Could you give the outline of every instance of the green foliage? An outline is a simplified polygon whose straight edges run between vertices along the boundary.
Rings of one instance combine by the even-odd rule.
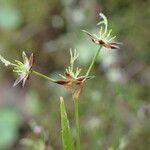
[[[20,16],[19,12],[18,12],[13,8],[8,8],[10,7],[6,8],[1,8],[0,6],[0,26],[6,29],[16,29],[20,24],[22,20],[21,21],[21,16]]]
[[[74,146],[73,141],[71,134],[71,132],[69,124],[69,120],[68,120],[65,106],[63,98],[61,96],[60,101],[61,116],[61,124],[62,132],[61,130],[62,134],[63,148],[65,150],[74,150]]]
[[[29,113],[33,115],[35,115],[39,113],[40,111],[41,106],[40,108],[40,106],[41,102],[40,104],[40,99],[37,92],[33,90],[31,91],[27,94],[26,101],[26,105]]]
[[[22,144],[29,148],[29,149],[36,150],[45,150],[45,144],[42,139],[37,139],[31,140],[33,139],[29,139],[25,138],[27,139],[23,139],[21,140],[21,144]]]
[[[19,113],[18,113],[16,109],[9,107],[4,107],[2,108],[1,106],[0,111],[0,149],[5,148],[10,146],[15,142],[18,137],[18,132],[21,122],[21,117]]]

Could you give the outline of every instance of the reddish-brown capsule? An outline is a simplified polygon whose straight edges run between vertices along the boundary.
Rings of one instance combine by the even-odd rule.
[[[84,82],[89,79],[94,78],[91,76],[87,76],[89,77],[84,76],[80,76],[76,78],[75,78],[70,74],[66,72],[64,74],[66,79],[62,80],[58,80],[54,82],[58,84],[59,84],[72,91],[73,89],[73,95],[75,96],[79,96],[79,94],[80,94],[83,87]],[[78,85],[77,86],[74,90],[74,85]]]
[[[110,42],[111,40],[110,41],[108,40],[99,38],[95,35],[88,32],[84,30],[81,31],[85,32],[88,36],[90,36],[91,39],[95,44],[104,46],[104,47],[112,49],[120,49],[120,47],[119,46],[123,43],[117,42]]]

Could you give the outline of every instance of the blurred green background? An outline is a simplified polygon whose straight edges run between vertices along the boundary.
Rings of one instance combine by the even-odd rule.
[[[35,61],[34,68],[38,71],[55,78],[58,78],[57,74],[63,72],[64,68],[69,64],[69,48],[76,48],[80,53],[78,64],[82,69],[83,73],[85,72],[91,59],[97,48],[81,30],[85,29],[91,32],[98,33],[98,29],[96,25],[99,21],[99,12],[103,12],[108,17],[109,25],[113,30],[113,34],[117,36],[117,40],[124,43],[120,50],[109,50],[103,49],[97,61],[91,74],[96,76],[93,80],[89,80],[86,84],[80,98],[81,141],[83,150],[148,150],[150,146],[150,73],[149,63],[150,53],[149,51],[150,43],[149,37],[150,33],[149,26],[150,28],[150,1],[146,0],[55,0],[28,0],[24,1],[14,0],[0,0],[0,54],[13,61],[13,59],[21,59],[21,54],[23,50],[30,54],[34,51],[35,57]],[[37,77],[31,76],[24,89],[20,85],[12,89],[13,82],[16,77],[10,69],[0,64],[0,150],[40,150],[45,143],[50,150],[61,150],[60,120],[59,97],[64,96],[69,118],[74,133],[73,104],[70,93],[62,88]],[[43,135],[46,142],[43,144]]]

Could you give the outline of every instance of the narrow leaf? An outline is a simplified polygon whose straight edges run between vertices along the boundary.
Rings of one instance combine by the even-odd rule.
[[[71,134],[71,131],[69,125],[69,120],[68,120],[65,106],[64,102],[63,97],[60,97],[60,103],[61,117],[61,126],[62,130],[61,128],[62,135],[63,149],[64,150],[74,150],[74,146],[73,141]]]

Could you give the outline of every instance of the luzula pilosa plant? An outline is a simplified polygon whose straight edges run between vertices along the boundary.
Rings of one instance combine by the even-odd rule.
[[[115,36],[111,36],[112,29],[108,30],[108,23],[107,19],[104,15],[104,14],[101,13],[99,14],[102,19],[97,25],[100,26],[99,35],[99,37],[94,34],[92,34],[85,30],[81,30],[84,32],[88,35],[95,44],[99,45],[99,47],[95,54],[87,71],[85,75],[79,76],[81,71],[82,70],[78,68],[74,68],[74,64],[78,57],[78,53],[75,49],[74,54],[70,49],[70,55],[71,57],[70,62],[70,66],[65,70],[64,75],[58,75],[62,77],[62,79],[60,80],[55,80],[51,78],[33,70],[33,55],[32,53],[29,59],[28,59],[24,51],[22,54],[23,59],[23,63],[17,60],[16,59],[14,64],[10,62],[5,59],[0,55],[0,59],[5,65],[6,66],[11,66],[13,67],[13,71],[19,75],[19,76],[15,82],[14,85],[15,86],[22,81],[22,86],[24,86],[27,79],[29,78],[30,74],[33,74],[46,79],[52,82],[63,86],[72,92],[72,94],[74,101],[75,116],[76,132],[76,150],[80,150],[80,130],[79,117],[78,98],[80,94],[83,87],[85,81],[92,78],[93,77],[89,75],[93,66],[102,47],[104,47],[110,49],[119,49],[119,45],[122,44],[118,42],[114,42]],[[69,149],[68,146],[63,146],[68,148],[63,148],[66,150],[73,150],[71,149],[73,148]],[[63,101],[61,97],[61,102]],[[66,114],[64,109],[64,114]],[[65,141],[64,138],[63,141]]]

